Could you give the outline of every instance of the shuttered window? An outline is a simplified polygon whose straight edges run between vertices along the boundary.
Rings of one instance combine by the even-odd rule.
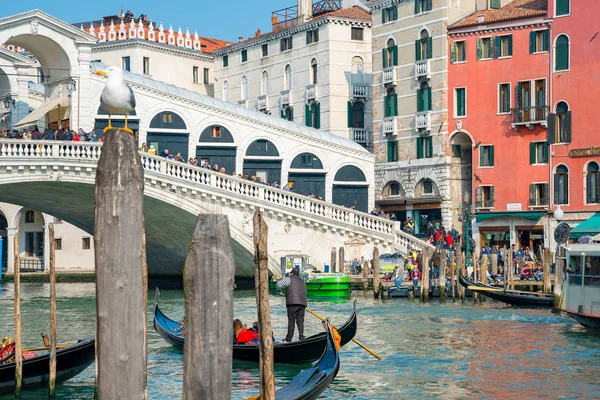
[[[398,161],[398,141],[391,141],[387,142],[387,162],[394,162]]]
[[[463,62],[467,61],[466,60],[466,41],[456,41],[451,44],[450,54],[451,60],[452,63]]]
[[[557,16],[566,15],[570,14],[570,0],[556,0],[555,3],[555,15]]]
[[[548,163],[548,155],[549,147],[548,142],[530,142],[530,164],[544,164]]]
[[[466,88],[459,88],[455,89],[455,117],[465,117],[466,115]]]
[[[496,54],[495,55],[497,58],[502,57],[507,57],[512,56],[513,51],[512,48],[512,35],[503,35],[495,37],[495,50]]]
[[[565,35],[561,35],[556,39],[555,56],[555,71],[559,71],[568,70],[570,66],[569,53],[569,38]]]
[[[549,206],[549,185],[546,183],[535,183],[530,185],[530,195],[529,206]]]
[[[247,50],[242,50],[241,53],[241,62],[243,63],[247,62],[248,59]]]
[[[567,167],[563,165],[559,165],[556,169],[554,176],[554,204],[569,204],[569,175]]]
[[[506,83],[504,84],[500,84],[499,87],[499,108],[498,112],[501,113],[509,113],[510,111],[510,84]]]
[[[498,9],[501,8],[501,0],[490,0],[490,8],[494,9]]]
[[[397,20],[398,16],[397,7],[395,6],[394,6],[382,9],[382,23],[384,24],[388,22]]]
[[[428,111],[432,110],[432,105],[431,88],[426,86],[422,86],[422,88],[417,90],[417,111],[419,112]]]
[[[537,31],[530,31],[530,54],[549,51],[550,32],[549,28],[545,30]]]
[[[590,162],[587,167],[586,180],[586,204],[595,204],[600,203],[600,178],[599,174],[600,169],[598,163],[594,162]]]
[[[387,117],[397,116],[398,114],[398,104],[397,95],[398,94],[394,93],[388,95],[384,97],[384,116]]]
[[[428,158],[433,157],[433,141],[431,136],[419,136],[417,139],[417,159]]]
[[[494,166],[494,146],[492,145],[490,146],[480,146],[479,150],[480,156],[480,167],[489,167]]]

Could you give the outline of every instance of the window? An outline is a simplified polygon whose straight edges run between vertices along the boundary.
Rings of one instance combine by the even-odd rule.
[[[466,88],[458,88],[456,89],[455,90],[455,117],[466,117]]]
[[[223,86],[223,100],[225,101],[229,101],[229,83],[228,81],[224,81]]]
[[[453,63],[462,62],[466,62],[466,41],[457,41],[452,43],[451,48],[451,62]]]
[[[530,206],[545,206],[549,205],[549,185],[546,183],[535,183],[530,185]]]
[[[91,248],[91,238],[87,237],[86,238],[82,238],[82,250],[90,250]]]
[[[395,93],[392,89],[384,98],[384,116],[386,117],[397,116],[398,114],[398,102],[397,93]]]
[[[241,51],[241,62],[243,63],[247,62],[248,59],[247,54],[247,50],[245,49]]]
[[[493,208],[494,204],[494,186],[478,186],[476,192],[477,197],[476,202],[476,206],[479,208]]]
[[[415,2],[415,14],[417,14],[421,12],[431,11],[432,7],[432,0],[414,0]]]
[[[387,144],[387,162],[397,162],[398,160],[398,141],[388,141]]]
[[[150,61],[149,57],[143,57],[143,74],[149,75],[150,73]]]
[[[569,179],[568,168],[563,165],[559,165],[556,169],[554,176],[554,204],[569,204]]]
[[[264,57],[268,56],[269,52],[269,49],[268,44],[264,44],[261,46],[262,52],[262,57]]]
[[[268,75],[267,71],[263,71],[261,79],[261,95],[268,95]]]
[[[351,40],[358,41],[363,41],[364,33],[364,29],[362,28],[352,27],[351,30]]]
[[[522,82],[518,82],[517,87],[517,98],[518,120],[520,122],[527,122],[531,121],[531,81],[524,81]]]
[[[383,68],[387,68],[393,66],[398,66],[398,49],[393,39],[389,38],[387,42],[386,48],[382,49],[383,64]]]
[[[501,0],[490,0],[490,8],[493,9],[497,9],[501,8]]]
[[[243,76],[241,82],[241,100],[247,100],[248,96],[248,78],[245,76]]]
[[[509,113],[510,111],[510,85],[509,83],[499,84],[499,107],[498,111],[500,114]]]
[[[395,6],[394,6],[382,9],[382,23],[384,24],[388,22],[393,21],[398,19],[398,14],[397,7]]]
[[[428,111],[432,110],[432,104],[431,87],[429,87],[428,83],[425,82],[421,84],[421,88],[417,90],[417,111],[419,112]]]
[[[320,130],[320,103],[313,101],[309,104],[305,104],[305,120],[306,126],[315,128]]]
[[[549,114],[548,121],[548,139],[549,143],[571,143],[571,111],[569,111],[567,103],[560,101],[556,107],[556,114]]]
[[[492,145],[488,146],[480,146],[479,150],[480,156],[480,167],[490,167],[494,166],[494,147],[495,146]]]
[[[361,83],[364,82],[364,62],[362,58],[357,56],[356,56],[352,58],[351,63],[352,81],[357,83]]]
[[[549,51],[550,29],[545,29],[547,30],[535,31],[530,32],[530,54]]]
[[[203,78],[204,84],[208,85],[209,83],[209,70],[208,68],[204,68],[203,71]]]
[[[212,126],[211,129],[211,137],[214,138],[221,138],[222,133],[221,130],[222,128],[219,126]]]
[[[348,104],[348,126],[351,128],[355,128],[364,129],[365,124],[364,117],[364,103],[361,101],[357,101],[353,102],[349,101]]]
[[[512,56],[512,35],[504,35],[495,37],[496,41],[495,48],[496,53],[496,57],[507,57]]]
[[[494,54],[494,43],[491,37],[477,39],[477,59],[489,59],[493,58]]]
[[[130,57],[128,56],[124,57],[122,57],[122,69],[126,71],[130,71]]]
[[[400,183],[393,181],[391,182],[390,182],[385,186],[382,194],[385,196],[399,196],[401,191]],[[388,147],[390,142],[389,143],[388,141]]]
[[[34,256],[43,257],[44,253],[44,232],[25,232],[25,251],[28,256]]]
[[[228,67],[228,55],[223,55],[222,64],[224,68]]]
[[[429,35],[428,30],[422,30],[420,35],[421,39],[420,39],[415,42],[416,54],[416,61],[424,60],[432,58],[432,39]]]
[[[287,38],[282,38],[280,42],[280,51],[283,52],[287,51],[292,50],[292,46],[293,42],[292,41],[292,37],[285,37]]]
[[[35,223],[35,212],[31,210],[27,210],[25,213],[25,223]]]
[[[199,67],[195,66],[193,68],[193,83],[199,83]]]
[[[290,65],[286,65],[285,70],[285,84],[284,86],[286,90],[291,90],[292,88],[292,69]]]
[[[587,167],[586,182],[586,204],[596,204],[600,202],[599,167],[598,163],[594,162],[590,162]]]
[[[62,240],[61,238],[57,238],[54,240],[55,250],[57,251],[62,250]]]
[[[530,142],[530,164],[544,164],[548,163],[548,152],[549,148],[548,143],[544,141],[545,142]]]
[[[555,51],[555,71],[561,71],[568,70],[570,66],[569,53],[569,38],[564,34],[558,36],[556,40]]]
[[[306,32],[306,44],[309,45],[313,43],[317,43],[319,40],[319,33],[318,29],[314,29]]]
[[[417,139],[417,159],[429,158],[433,157],[433,143],[432,136],[419,136]]]
[[[293,113],[293,107],[286,105],[281,112],[281,118],[289,121],[293,121],[294,120]]]
[[[570,0],[555,0],[555,15],[558,16],[569,15],[570,13]]]
[[[433,189],[433,181],[427,179],[422,182],[422,194],[426,195],[430,195],[434,194]]]
[[[173,114],[171,113],[162,113],[162,121],[163,125],[166,124],[173,124]]]
[[[313,58],[311,62],[310,75],[310,80],[311,84],[317,84],[318,82],[318,67],[317,60]]]

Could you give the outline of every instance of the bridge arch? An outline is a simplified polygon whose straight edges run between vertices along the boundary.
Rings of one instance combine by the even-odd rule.
[[[332,203],[347,207],[354,207],[360,211],[367,212],[369,203],[369,187],[366,175],[359,167],[351,164],[346,164],[337,169],[334,176],[332,191]]]
[[[206,160],[210,166],[215,165],[225,168],[226,174],[231,174],[236,171],[237,146],[235,140],[231,131],[221,124],[214,124],[206,127],[202,130],[199,136],[198,143],[196,144],[195,157],[198,158],[199,165],[203,165]]]
[[[294,157],[289,165],[287,184],[293,184],[296,193],[307,195],[311,193],[316,197],[326,200],[326,179],[327,171],[324,167],[323,163],[318,156],[311,152],[302,152]]]
[[[189,148],[189,132],[188,127],[189,125],[180,114],[175,111],[167,109],[163,109],[152,116],[149,122],[146,135],[146,142],[149,147],[153,145],[158,155],[162,154],[165,150],[169,150],[170,154],[176,155],[180,153],[184,160],[188,160]]]
[[[262,179],[265,183],[274,181],[281,182],[282,159],[278,148],[272,141],[266,138],[257,138],[248,145],[244,153],[243,172],[248,174],[248,176],[255,176]]]

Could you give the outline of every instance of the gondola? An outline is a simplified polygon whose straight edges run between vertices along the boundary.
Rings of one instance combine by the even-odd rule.
[[[527,292],[509,289],[505,290],[478,282],[474,282],[459,274],[459,280],[460,284],[476,293],[486,296],[492,299],[512,305],[519,306],[552,307],[552,294],[544,293],[535,294],[531,292]]]
[[[79,374],[94,362],[95,358],[95,338],[89,338],[66,348],[57,350],[56,371],[56,383],[59,384],[72,378]],[[49,376],[49,352],[30,359],[23,360],[22,379],[22,390],[27,390],[43,388],[48,386]],[[9,363],[7,364],[0,364],[0,395],[5,394],[13,393],[15,385],[15,363]]]
[[[288,343],[274,343],[274,359],[275,363],[293,364],[305,364],[316,360],[322,355],[327,343],[327,334],[323,332],[299,341],[295,341]],[[159,293],[157,288],[155,298],[154,321],[154,328],[164,340],[173,346],[179,349],[183,349],[184,341],[184,337],[177,333],[180,323],[171,319],[161,312],[158,301]],[[233,358],[239,360],[259,362],[259,353],[258,344],[233,344]],[[357,328],[356,302],[354,302],[352,314],[345,324],[337,328],[337,330],[341,337],[341,346],[343,346],[354,338]]]

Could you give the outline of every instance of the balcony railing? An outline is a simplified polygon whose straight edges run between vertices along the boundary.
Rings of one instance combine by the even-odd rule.
[[[292,100],[291,97],[291,91],[289,90],[283,90],[285,91],[281,91],[281,105],[283,106],[290,105]]]
[[[20,257],[19,260],[19,266],[20,272],[44,272],[44,257],[30,257],[24,258]]]
[[[369,88],[367,84],[362,82],[360,83],[353,83],[351,84],[352,92],[352,97],[355,98],[368,98]]]
[[[491,199],[485,199],[476,201],[476,208],[481,209],[493,208],[494,206],[494,200],[493,198]]]
[[[313,85],[307,85],[306,88],[306,96],[307,100],[316,100],[317,96],[317,89],[316,85],[312,84]]]
[[[529,206],[533,208],[535,207],[539,207],[548,208],[549,204],[549,198],[531,198],[533,199],[529,199]]]
[[[268,96],[266,95],[262,95],[258,97],[258,99],[257,106],[259,111],[263,111],[268,109]]]
[[[383,72],[382,83],[385,85],[395,85],[396,79],[396,68],[394,67],[389,67],[384,69],[383,68]]]
[[[548,106],[537,106],[533,107],[527,107],[515,108],[511,109],[512,121],[511,125],[514,129],[518,130],[519,126],[524,125],[528,127],[529,129],[533,129],[534,125],[538,124],[544,127],[547,127],[547,120],[549,108]]]
[[[421,78],[430,79],[431,75],[430,74],[430,60],[419,60],[421,61],[416,61],[415,66],[415,77],[417,80]]]
[[[351,139],[355,142],[361,144],[367,145],[370,141],[370,137],[369,132],[367,129],[359,128],[352,128],[351,131]]]
[[[395,123],[395,117],[385,117],[383,121],[383,133],[386,134],[390,134],[394,135],[396,134]]]
[[[431,124],[430,111],[426,111],[422,112],[417,112],[415,115],[415,125],[416,129],[420,129],[429,130],[431,129]]]

